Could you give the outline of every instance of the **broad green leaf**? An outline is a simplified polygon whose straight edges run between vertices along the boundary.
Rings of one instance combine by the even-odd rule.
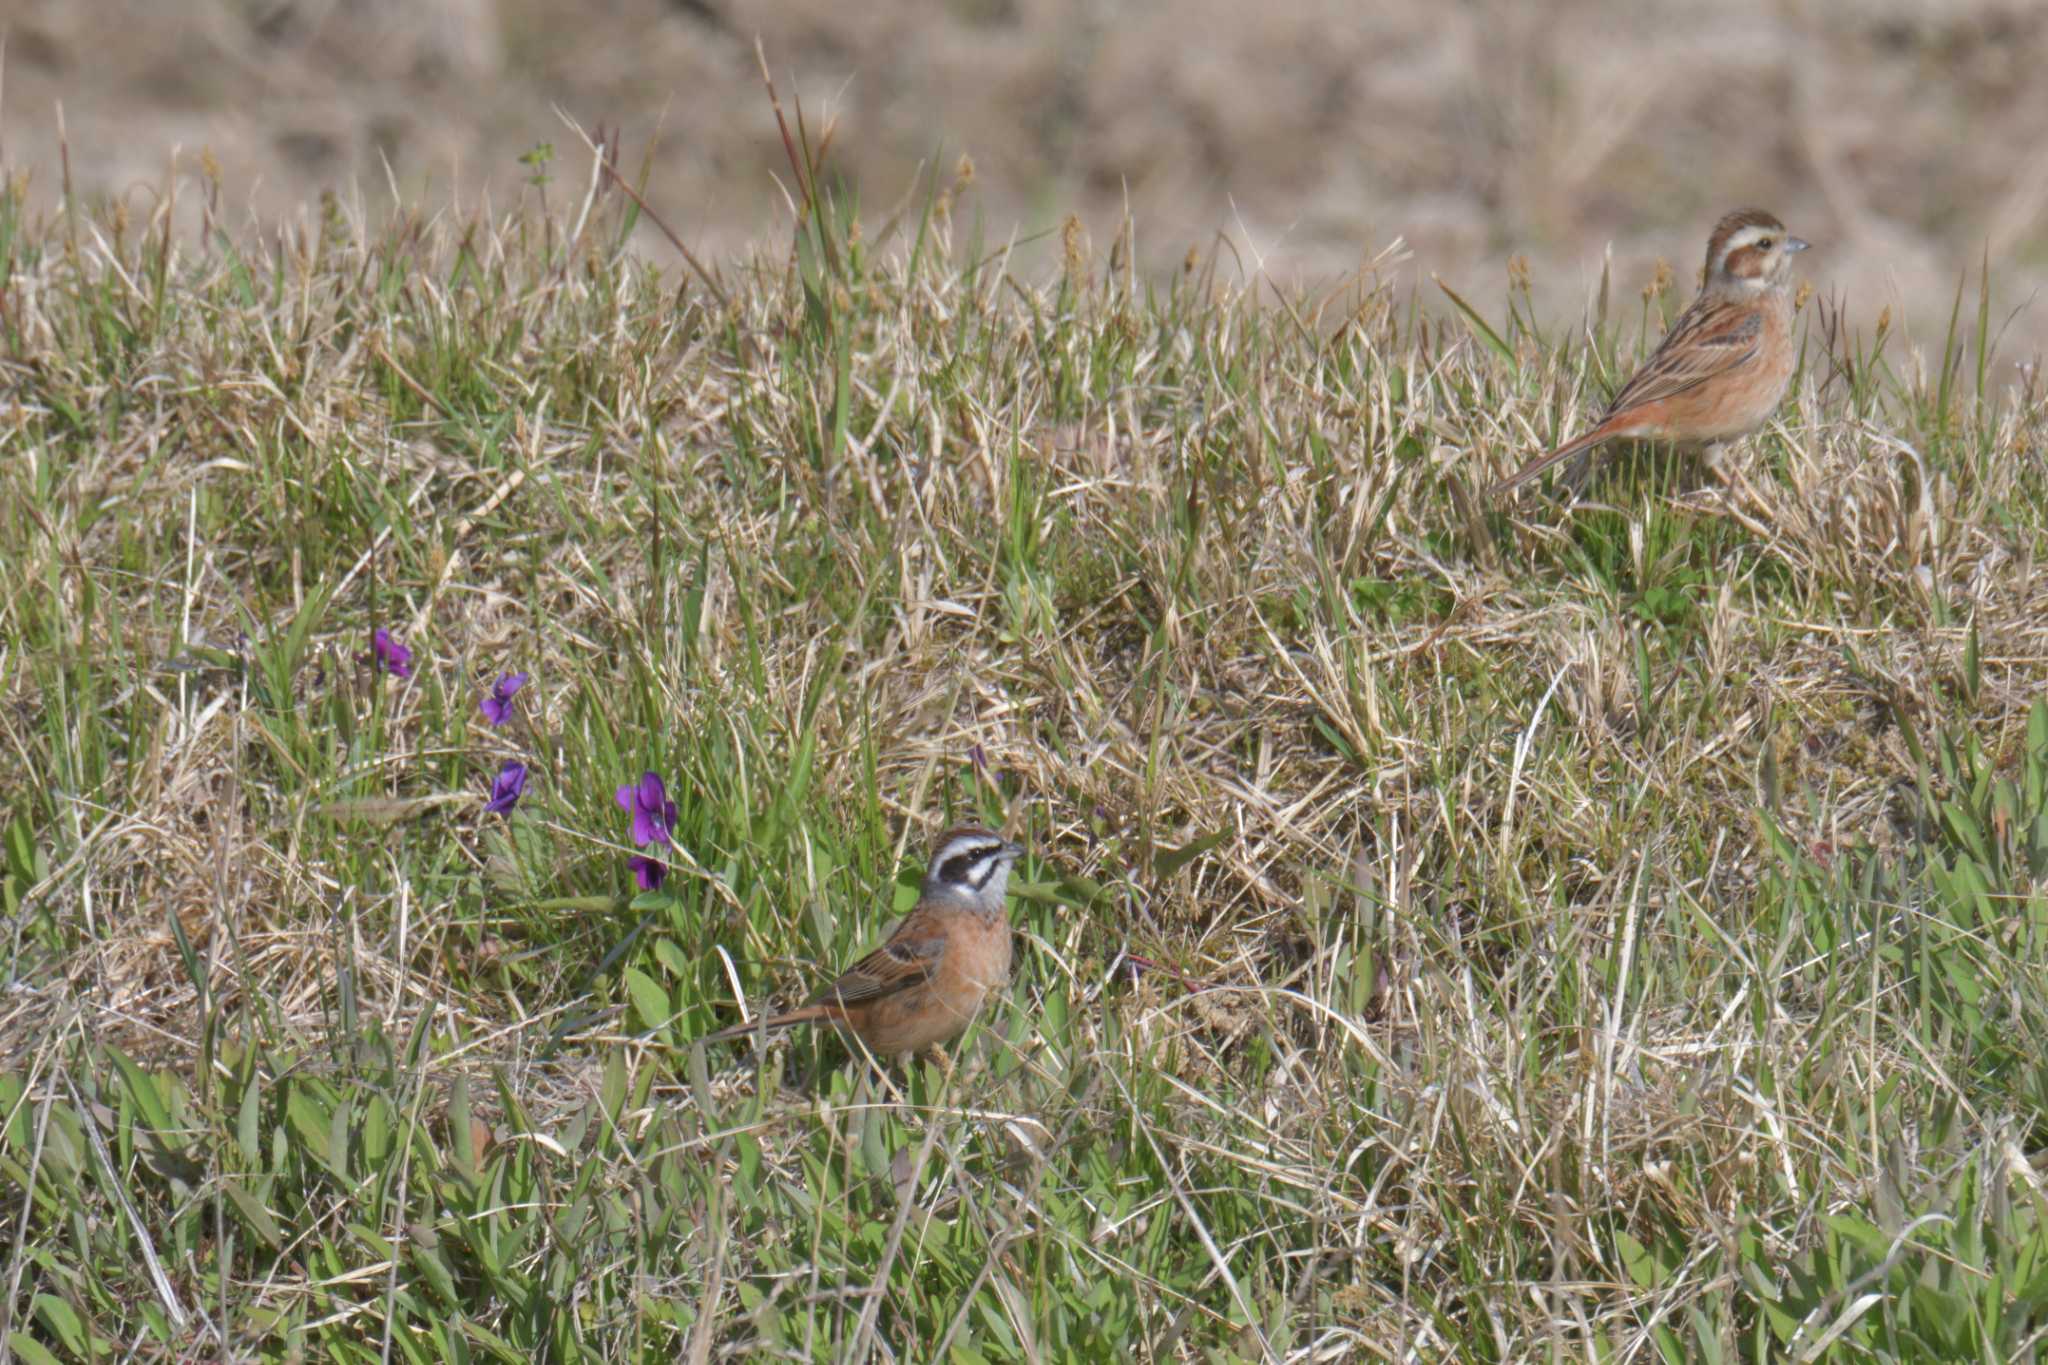
[[[180,1145],[171,1133],[172,1125],[171,1117],[157,1082],[117,1048],[109,1046],[106,1052],[121,1076],[124,1087],[135,1102],[147,1127],[168,1147],[175,1151]]]
[[[1223,843],[1229,836],[1228,830],[1201,837],[1178,849],[1159,851],[1155,856],[1154,865],[1156,877],[1161,880],[1168,878],[1203,854]]]
[[[623,974],[633,1006],[642,1028],[655,1033],[661,1032],[671,1017],[668,995],[663,988],[639,968],[628,967]]]
[[[246,1225],[274,1251],[282,1247],[284,1240],[283,1231],[262,1203],[247,1191],[237,1178],[230,1176],[222,1179],[222,1188]]]

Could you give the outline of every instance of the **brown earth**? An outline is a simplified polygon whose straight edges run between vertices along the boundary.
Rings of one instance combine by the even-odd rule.
[[[1999,319],[2019,307],[2000,359],[2027,362],[2048,332],[2042,309],[2023,307],[2048,276],[2048,10],[2023,0],[1657,0],[1641,4],[1289,0],[1250,6],[1226,0],[780,0],[594,0],[412,0],[3,0],[6,47],[0,130],[7,165],[56,203],[60,102],[77,187],[152,202],[172,161],[194,182],[205,150],[222,169],[225,200],[259,223],[292,214],[329,186],[377,211],[397,191],[423,206],[510,207],[530,173],[516,158],[541,142],[554,144],[552,198],[581,191],[590,160],[560,116],[624,126],[629,167],[654,146],[650,197],[703,256],[786,236],[785,163],[754,59],[757,32],[785,94],[838,125],[832,160],[877,219],[906,193],[920,164],[971,154],[979,171],[968,202],[994,239],[1048,233],[1071,211],[1106,245],[1128,202],[1144,264],[1162,271],[1227,237],[1236,260],[1284,281],[1334,281],[1399,236],[1414,254],[1400,272],[1412,284],[1438,274],[1498,315],[1511,254],[1530,258],[1539,317],[1550,327],[1576,323],[1611,242],[1618,290],[1642,285],[1663,256],[1690,282],[1710,220],[1731,206],[1767,205],[1820,248],[1805,259],[1815,285],[1856,299],[1850,319],[1867,329],[1886,305],[1924,348],[1937,346],[1959,278],[1989,252]]]

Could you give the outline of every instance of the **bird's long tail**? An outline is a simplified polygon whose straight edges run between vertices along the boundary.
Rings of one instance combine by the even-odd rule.
[[[1609,439],[1612,434],[1602,424],[1526,464],[1507,478],[1494,485],[1489,494],[1496,497],[1510,493],[1538,477],[1559,463],[1587,451]]]
[[[707,1044],[749,1038],[760,1032],[775,1033],[802,1023],[824,1017],[823,1012],[807,1006],[786,1013],[733,1026],[706,1035],[698,1041]]]

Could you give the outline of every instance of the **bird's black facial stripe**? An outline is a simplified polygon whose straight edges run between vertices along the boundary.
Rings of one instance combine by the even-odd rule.
[[[977,891],[985,888],[1002,864],[1004,850],[1002,845],[993,843],[974,846],[950,855],[943,860],[940,867],[940,879],[946,883],[971,886]]]

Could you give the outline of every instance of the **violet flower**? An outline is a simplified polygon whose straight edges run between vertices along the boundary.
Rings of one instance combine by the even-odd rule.
[[[373,631],[370,658],[374,668],[404,678],[411,677],[412,651],[397,640],[387,628],[379,627]]]
[[[483,809],[488,813],[508,813],[515,807],[522,795],[528,772],[525,764],[508,759],[502,765],[493,783],[491,797]]]
[[[629,867],[632,871],[640,888],[644,891],[658,890],[664,882],[667,872],[665,864],[655,858],[638,855],[629,858]]]
[[[637,784],[630,783],[617,788],[616,795],[618,804],[633,816],[632,841],[642,847],[667,844],[678,815],[677,804],[666,797],[665,785],[657,773],[646,771]]]
[[[480,708],[491,726],[499,727],[509,718],[512,708],[512,697],[527,683],[529,675],[525,671],[504,676],[494,685],[491,694],[480,701]]]

